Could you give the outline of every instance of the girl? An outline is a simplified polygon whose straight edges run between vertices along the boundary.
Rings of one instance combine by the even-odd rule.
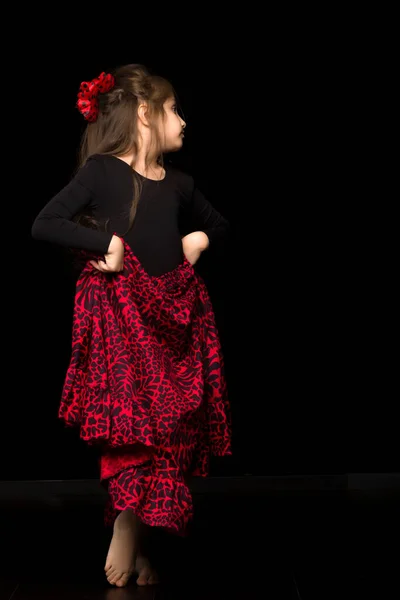
[[[145,527],[159,527],[182,536],[186,535],[193,511],[191,495],[186,482],[189,475],[207,476],[210,455],[231,455],[231,425],[223,358],[211,303],[205,284],[193,267],[202,253],[227,234],[229,224],[202,195],[189,175],[163,165],[163,153],[181,149],[186,124],[178,114],[174,90],[167,80],[151,74],[141,65],[128,65],[81,84],[76,106],[88,123],[81,142],[80,167],[72,180],[38,214],[32,228],[32,237],[73,249],[84,262],[76,286],[72,339],[72,354],[64,384],[58,416],[69,426],[78,426],[81,439],[100,448],[100,480],[108,492],[104,524],[114,528],[105,566],[108,582],[123,587],[135,571],[138,585],[157,583],[157,575],[141,549]],[[190,219],[192,233],[181,236],[181,218]]]

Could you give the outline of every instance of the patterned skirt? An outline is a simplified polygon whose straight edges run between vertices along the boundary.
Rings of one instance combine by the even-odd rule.
[[[210,455],[221,456],[231,454],[231,421],[222,353],[212,305],[204,282],[186,258],[172,271],[156,277],[148,274],[125,241],[124,272],[103,275],[87,262],[76,285],[72,338],[72,353],[63,388],[59,416],[70,427],[78,427],[80,437],[89,444],[100,446],[100,480],[109,493],[105,511],[105,525],[111,527],[119,511],[131,508],[144,523],[185,536],[193,514],[192,497],[186,482],[188,476],[208,476]]]

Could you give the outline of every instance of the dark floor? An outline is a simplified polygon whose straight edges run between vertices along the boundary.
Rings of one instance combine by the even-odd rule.
[[[400,566],[398,558],[399,534],[399,493],[382,490],[347,493],[343,488],[305,485],[301,491],[301,483],[285,490],[278,486],[255,486],[250,479],[248,487],[241,485],[217,486],[210,492],[194,491],[196,516],[190,538],[183,540],[156,532],[154,540],[154,557],[164,583],[156,587],[138,588],[133,580],[126,589],[117,589],[106,582],[103,568],[110,538],[102,524],[104,497],[96,482],[0,482],[0,521],[1,551],[0,600],[70,600],[123,600],[134,599],[207,600],[222,599],[321,600],[371,597],[383,600],[400,596],[396,581]],[[387,547],[391,539],[395,545],[392,551]],[[379,592],[385,587],[391,594]]]

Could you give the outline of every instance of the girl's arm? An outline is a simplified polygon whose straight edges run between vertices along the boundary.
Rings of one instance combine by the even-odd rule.
[[[212,205],[204,196],[199,189],[194,188],[190,200],[185,203],[184,210],[189,220],[192,230],[204,232],[208,239],[209,243],[207,247],[211,246],[215,243],[223,240],[228,235],[230,228],[229,223]]]
[[[50,200],[37,216],[32,227],[31,234],[34,239],[50,242],[65,247],[92,251],[103,255],[107,253],[113,234],[100,231],[83,226],[72,221],[77,214],[95,204],[100,186],[103,184],[104,176],[102,166],[97,160],[89,159],[70,182]]]

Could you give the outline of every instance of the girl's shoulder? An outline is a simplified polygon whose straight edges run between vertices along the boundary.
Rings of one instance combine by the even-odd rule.
[[[91,177],[104,182],[104,181],[108,180],[112,181],[116,178],[120,179],[127,175],[131,175],[131,168],[127,163],[112,155],[102,154],[91,154],[86,160],[84,164],[78,172],[80,171],[84,177],[86,174]]]
[[[194,180],[192,176],[188,173],[178,168],[167,163],[164,166],[167,173],[168,179],[172,186],[173,185],[179,194],[185,199],[189,199],[193,193],[194,187]]]

